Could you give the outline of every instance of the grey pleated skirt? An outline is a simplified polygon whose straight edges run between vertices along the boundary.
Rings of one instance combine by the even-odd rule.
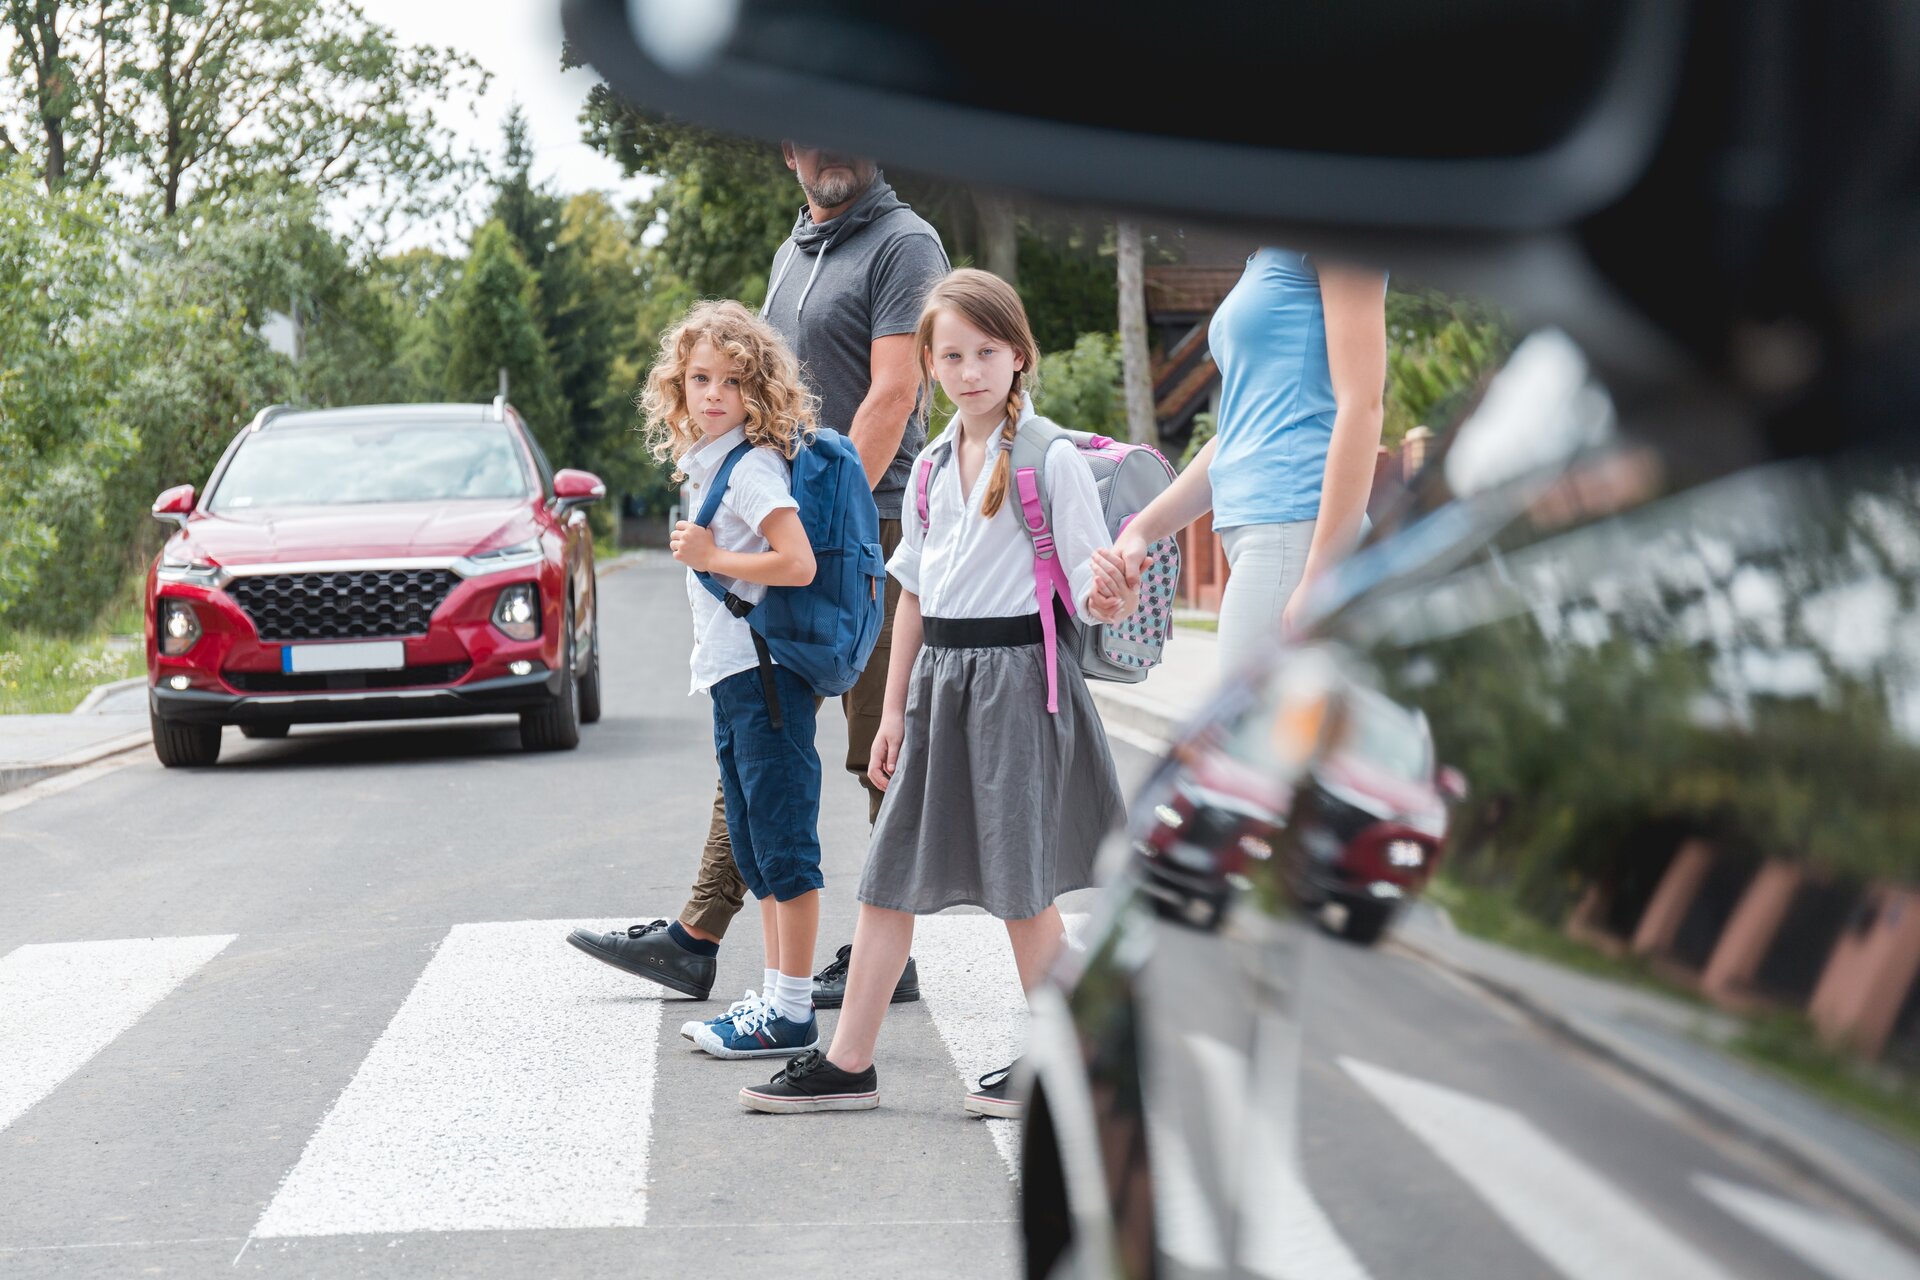
[[[1063,638],[1058,655],[1057,714],[1047,713],[1043,646],[921,649],[911,673],[902,748],[876,824],[857,898],[870,905],[923,915],[962,905],[977,905],[1000,919],[1026,919],[1046,909],[1061,894],[1090,885],[1097,847],[1125,810],[1106,735],[1086,683]]]

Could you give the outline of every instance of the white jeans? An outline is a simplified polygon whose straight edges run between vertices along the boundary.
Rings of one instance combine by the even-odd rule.
[[[1231,572],[1222,596],[1218,627],[1218,653],[1221,673],[1230,674],[1277,643],[1284,610],[1302,578],[1316,522],[1309,520],[1285,523],[1245,525],[1221,530],[1220,535]]]

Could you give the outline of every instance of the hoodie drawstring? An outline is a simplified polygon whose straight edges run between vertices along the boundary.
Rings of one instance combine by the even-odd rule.
[[[765,318],[771,306],[773,299],[794,259],[800,252],[797,242],[791,245],[790,250],[778,267],[768,288],[759,315]]]
[[[821,246],[820,250],[815,256],[815,261],[796,308],[796,320],[803,313],[805,304],[817,278],[818,274],[826,256],[832,245],[831,241]]]

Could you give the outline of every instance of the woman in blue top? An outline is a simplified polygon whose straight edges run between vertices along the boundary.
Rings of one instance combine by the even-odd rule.
[[[1136,583],[1148,547],[1211,511],[1232,571],[1221,604],[1219,631],[1221,669],[1232,671],[1294,625],[1300,590],[1353,549],[1361,533],[1382,427],[1386,353],[1383,273],[1318,263],[1306,254],[1264,247],[1249,257],[1244,273],[1211,320],[1208,340],[1222,379],[1217,432],[1175,482],[1126,527],[1111,553],[1095,553],[1109,582]]]

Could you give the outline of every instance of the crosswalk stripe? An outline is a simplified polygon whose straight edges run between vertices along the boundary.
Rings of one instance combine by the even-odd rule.
[[[1624,1275],[1644,1280],[1726,1280],[1728,1273],[1513,1111],[1457,1091],[1344,1057],[1341,1066],[1476,1191],[1522,1239],[1570,1280],[1613,1280]]]
[[[22,945],[0,960],[0,1064],[0,1129],[5,1129],[126,1030],[190,976],[232,942],[236,935],[219,935]]]
[[[1809,1209],[1798,1203],[1699,1172],[1693,1179],[1695,1187],[1724,1210],[1835,1280],[1920,1280],[1920,1260],[1868,1226]]]
[[[577,921],[455,925],[326,1117],[254,1229],[255,1237],[494,1229],[633,1227],[645,1225],[648,1152],[662,1003],[617,969],[585,962],[563,939]]]
[[[1013,1061],[1025,1050],[1028,1009],[1003,922],[985,914],[941,914],[916,920],[913,948],[924,1002],[966,1088],[981,1075]],[[1011,1176],[1018,1177],[1018,1125],[1010,1119],[986,1119],[991,1136]],[[1077,938],[1089,919],[1085,913],[1062,915],[1068,936]]]

